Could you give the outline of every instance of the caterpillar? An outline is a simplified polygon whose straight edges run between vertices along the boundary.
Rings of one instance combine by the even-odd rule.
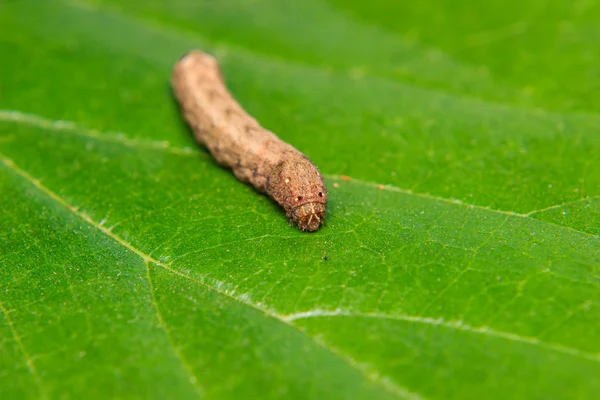
[[[265,193],[276,201],[285,211],[291,225],[297,225],[301,231],[317,231],[324,223],[328,194],[321,171],[309,158],[291,145],[283,141],[273,133],[264,128],[237,103],[227,88],[218,63],[215,58],[201,51],[191,51],[183,56],[175,65],[171,81],[174,93],[180,104],[184,118],[191,128],[197,141],[208,149],[219,164],[231,169],[239,180],[251,184],[259,191]]]

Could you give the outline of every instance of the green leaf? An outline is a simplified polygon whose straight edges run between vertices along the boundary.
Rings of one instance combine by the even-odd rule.
[[[600,390],[600,119],[599,5],[594,3],[493,1],[482,3],[319,0],[201,1],[18,1],[0,3],[0,337],[0,398],[216,398],[414,399],[594,398]],[[183,122],[168,85],[172,67],[181,54],[198,47],[218,56],[230,89],[245,108],[263,124],[312,158],[325,174],[330,193],[326,226],[309,235],[289,226],[281,208],[219,166],[195,141]]]

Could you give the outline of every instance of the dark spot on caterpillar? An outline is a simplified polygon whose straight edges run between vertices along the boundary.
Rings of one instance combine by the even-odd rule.
[[[234,116],[232,115],[237,115],[238,113],[235,109],[231,108],[227,108],[225,111],[226,116],[229,117]]]
[[[209,99],[209,100],[214,101],[220,96],[219,92],[215,90],[209,90],[208,92],[207,90],[207,95]]]
[[[255,126],[248,124],[243,127],[244,132],[247,134],[249,134],[254,131],[260,131],[261,128],[258,128]]]
[[[323,260],[326,261],[328,260],[328,256],[323,256]]]

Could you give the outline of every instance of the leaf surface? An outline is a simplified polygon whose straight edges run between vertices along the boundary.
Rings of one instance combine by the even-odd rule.
[[[600,97],[592,71],[600,66],[590,34],[599,9],[578,10],[569,3],[555,2],[541,23],[535,5],[528,5],[517,22],[508,3],[496,1],[474,21],[470,11],[442,1],[400,6],[391,1],[353,2],[323,1],[108,1],[15,1],[0,5],[0,205],[0,398],[416,398],[592,398],[600,389],[600,280],[600,118],[592,112]],[[230,89],[243,106],[265,126],[309,155],[325,174],[330,193],[326,227],[312,235],[289,226],[282,209],[217,165],[186,129],[168,84],[172,66],[181,54],[198,47],[219,57]],[[568,40],[577,42],[556,65],[546,60]],[[565,68],[578,65],[583,73],[565,75]],[[428,10],[436,25],[421,18]],[[517,47],[515,35],[528,38]]]

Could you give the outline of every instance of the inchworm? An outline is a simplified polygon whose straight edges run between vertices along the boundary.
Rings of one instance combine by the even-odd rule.
[[[328,195],[321,172],[309,158],[289,144],[284,142],[273,133],[265,129],[238,104],[227,89],[217,62],[213,57],[200,51],[193,51],[183,56],[175,66],[172,78],[172,86],[182,108],[185,119],[191,127],[198,142],[206,146],[220,164],[231,169],[239,180],[250,183],[258,190],[266,193],[284,208],[291,224],[296,224],[303,231],[315,231],[321,227],[324,221]]]

